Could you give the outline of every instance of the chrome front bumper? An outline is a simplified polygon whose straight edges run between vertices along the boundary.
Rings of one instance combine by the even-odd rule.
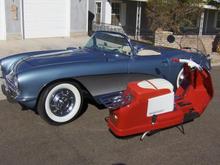
[[[6,97],[9,102],[14,102],[12,103],[16,102],[14,93],[8,89],[6,87],[3,83],[1,86],[1,89],[3,93]]]
[[[16,100],[17,95],[18,97],[18,92],[17,94],[16,89],[13,84],[13,83],[6,78],[6,76],[4,76],[1,65],[0,66],[0,84],[2,92],[7,98],[7,100],[11,102],[15,102]]]

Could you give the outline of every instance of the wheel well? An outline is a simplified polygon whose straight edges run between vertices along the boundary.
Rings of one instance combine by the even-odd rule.
[[[37,97],[37,100],[35,108],[36,107],[37,107],[39,100],[40,97],[44,90],[50,86],[56,83],[61,82],[74,82],[78,84],[82,90],[83,95],[88,102],[93,102],[94,100],[93,96],[92,96],[85,86],[80,82],[74,79],[68,78],[64,79],[61,79],[55,80],[49,83],[42,87]]]

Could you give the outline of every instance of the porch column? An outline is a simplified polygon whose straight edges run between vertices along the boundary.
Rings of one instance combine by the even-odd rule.
[[[105,10],[104,15],[104,23],[107,24],[111,24],[111,19],[112,7],[110,1],[106,1],[105,4],[105,8],[102,8]],[[103,12],[102,10],[101,12]]]
[[[137,1],[137,6],[136,21],[135,35],[135,39],[139,40],[140,35],[141,23],[141,14],[142,10],[141,6],[141,2]]]
[[[200,17],[200,21],[199,32],[199,36],[202,36],[203,32],[204,22],[204,17],[205,13],[204,10],[203,10]]]

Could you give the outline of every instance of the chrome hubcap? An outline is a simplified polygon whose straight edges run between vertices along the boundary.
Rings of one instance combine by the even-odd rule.
[[[57,116],[62,117],[67,115],[73,110],[75,103],[75,97],[72,91],[68,89],[61,89],[59,90],[54,92],[50,99],[50,108],[52,113]]]

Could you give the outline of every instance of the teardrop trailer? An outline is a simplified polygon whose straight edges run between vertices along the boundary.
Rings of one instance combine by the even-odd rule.
[[[127,89],[119,96],[112,99],[112,103],[108,106],[110,114],[106,119],[107,124],[112,133],[118,137],[122,137],[144,133],[141,138],[142,141],[145,136],[160,130],[176,126],[181,126],[183,132],[183,124],[193,121],[195,118],[200,117],[205,110],[212,98],[214,93],[210,73],[195,62],[185,59],[172,59],[173,62],[183,63],[184,67],[184,73],[185,79],[175,93],[172,83],[164,79],[154,79],[135,82],[131,82],[127,85]]]

